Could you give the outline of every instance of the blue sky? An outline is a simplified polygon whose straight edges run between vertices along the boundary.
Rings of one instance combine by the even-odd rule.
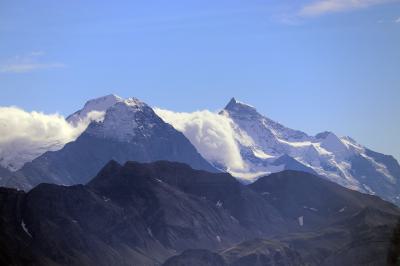
[[[67,115],[80,108],[87,99],[111,93],[126,97],[135,96],[151,105],[178,111],[191,111],[201,109],[219,110],[233,97],[256,106],[260,112],[288,126],[313,134],[325,130],[333,131],[340,135],[349,135],[368,147],[400,158],[400,1],[380,0],[353,1],[349,0],[279,1],[256,0],[252,1],[223,0],[219,1],[150,1],[79,1],[12,1],[0,0],[0,106],[16,105],[27,110],[34,110]]]

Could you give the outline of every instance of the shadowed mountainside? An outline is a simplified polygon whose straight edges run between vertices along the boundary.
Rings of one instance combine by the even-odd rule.
[[[61,186],[42,183],[27,193],[5,188],[0,188],[0,261],[2,265],[158,265],[226,265],[381,265],[385,261],[391,233],[400,214],[397,207],[376,197],[355,192],[307,173],[288,171],[264,177],[250,186],[244,186],[228,174],[195,170],[184,164],[162,161],[151,163],[126,162],[123,166],[111,160],[88,185]]]

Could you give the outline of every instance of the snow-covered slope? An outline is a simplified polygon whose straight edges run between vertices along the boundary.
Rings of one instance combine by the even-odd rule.
[[[292,168],[294,160],[306,167],[306,171],[314,172],[332,181],[351,189],[377,195],[394,202],[398,201],[400,192],[399,188],[400,166],[394,158],[370,151],[349,137],[339,137],[331,132],[323,132],[311,137],[303,132],[288,128],[258,113],[254,107],[237,101],[233,98],[219,114],[233,120],[241,134],[245,134],[252,140],[244,142],[237,138],[238,144],[241,148],[241,154],[249,169],[254,172],[264,172],[269,173]],[[292,158],[290,165],[288,157]],[[282,160],[283,155],[286,159]]]
[[[159,122],[159,118],[154,113],[151,107],[135,98],[128,98],[117,102],[107,109],[103,122],[98,124],[92,124],[85,133],[101,138],[105,138],[123,142],[129,142],[137,135],[145,137],[152,134],[152,128]]]
[[[75,125],[79,124],[80,122],[85,120],[90,113],[94,111],[103,112],[104,112],[109,108],[115,104],[119,102],[122,102],[124,100],[122,98],[116,95],[112,94],[94,99],[88,101],[81,110],[79,110],[66,118],[67,121],[72,124]]]

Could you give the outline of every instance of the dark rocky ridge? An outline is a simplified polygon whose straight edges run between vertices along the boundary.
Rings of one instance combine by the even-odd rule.
[[[378,197],[364,194],[341,187],[336,184],[307,173],[292,171],[284,171],[260,179],[248,187],[259,193],[270,205],[274,206],[287,223],[296,222],[298,227],[293,232],[272,236],[267,239],[253,239],[219,252],[220,258],[224,259],[226,265],[239,265],[243,266],[264,265],[384,265],[389,247],[389,241],[394,227],[399,216],[399,209],[392,204],[384,201]],[[190,261],[189,255],[185,253],[169,259],[178,265],[183,261]],[[190,251],[195,261],[202,260],[203,265],[207,265],[206,256],[201,256],[194,251]],[[302,225],[299,224],[299,217],[302,217]]]
[[[270,204],[275,207],[286,220],[298,220],[299,217],[303,217],[303,230],[309,229],[313,229],[324,226],[328,226],[337,223],[357,213],[361,210],[369,210],[373,211],[382,210],[389,214],[394,215],[398,215],[398,208],[392,204],[382,200],[376,196],[365,194],[355,191],[351,191],[334,183],[313,175],[304,172],[290,171],[285,171],[264,177],[249,185],[250,188],[262,195],[265,200]]]
[[[253,233],[259,231],[258,236],[273,234],[287,230],[292,227],[288,224],[284,227],[280,226],[285,222],[274,208],[264,200],[262,196],[247,187],[243,185],[229,174],[225,173],[211,173],[200,170],[195,170],[186,164],[174,162],[162,161],[146,164],[134,162],[128,162],[124,165],[123,170],[129,172],[134,178],[152,178],[160,180],[172,186],[176,187],[185,193],[199,197],[204,200],[209,201],[220,209],[225,209],[244,227],[249,229]],[[105,178],[105,185],[99,176],[89,183],[89,186],[96,186],[108,189],[109,184],[107,176]],[[113,171],[112,175],[116,174]]]
[[[128,162],[123,166],[112,160],[87,185],[61,186],[42,183],[27,193],[10,189],[0,189],[0,261],[2,265],[159,265],[166,261],[165,265],[269,265],[382,265],[385,261],[391,233],[400,214],[399,208],[376,197],[362,194],[345,188],[307,173],[287,171],[262,178],[255,183],[246,187],[227,174],[210,173],[193,169],[181,163],[162,162],[146,163]],[[298,219],[301,214],[304,223],[301,227]],[[341,212],[342,204],[346,204],[347,208]]]
[[[216,253],[212,252],[208,250],[193,250],[189,249],[184,251],[183,253],[178,256],[174,256],[168,259],[162,266],[188,266],[186,265],[195,266],[227,266],[227,264],[222,256]]]

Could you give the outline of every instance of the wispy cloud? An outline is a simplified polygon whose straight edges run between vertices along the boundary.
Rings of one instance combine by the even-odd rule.
[[[331,13],[341,12],[360,9],[392,2],[399,2],[396,0],[317,0],[305,5],[299,10],[298,15],[302,17],[309,17],[318,16]]]
[[[396,23],[400,23],[400,17],[397,18],[397,20],[396,18],[394,22]]]
[[[65,67],[65,65],[61,63],[57,62],[43,62],[42,58],[45,52],[39,51],[34,51],[27,55],[21,56],[17,56],[0,64],[0,73],[23,73],[30,72],[43,69],[47,69],[60,68]]]

